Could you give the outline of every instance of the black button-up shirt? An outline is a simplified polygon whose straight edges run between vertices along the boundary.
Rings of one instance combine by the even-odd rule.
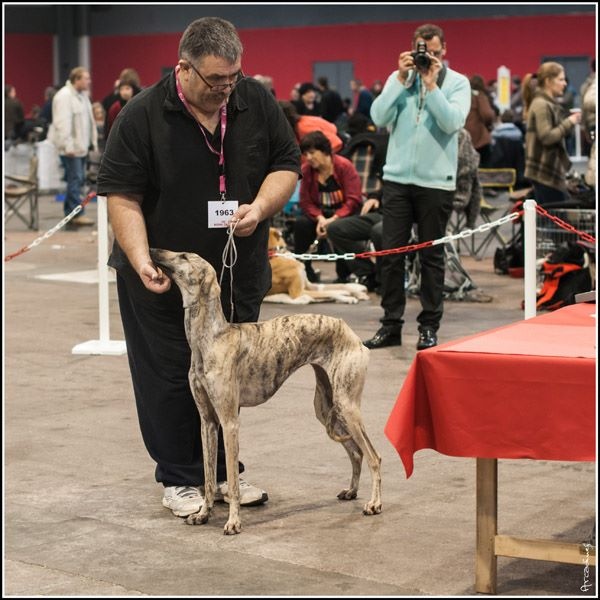
[[[210,152],[198,123],[187,111],[176,94],[174,72],[137,95],[121,110],[108,138],[98,177],[98,193],[103,196],[112,193],[143,195],[142,209],[146,224],[150,246],[175,251],[195,252],[210,262],[219,275],[222,264],[222,254],[227,238],[227,229],[208,229],[208,202],[220,200],[218,156]],[[235,88],[228,101],[226,134],[224,140],[225,169],[228,200],[236,200],[241,204],[252,203],[267,174],[282,170],[300,173],[300,153],[292,130],[272,95],[259,83],[252,79],[244,79]],[[234,297],[240,293],[259,302],[270,287],[270,271],[267,254],[268,220],[261,222],[252,236],[235,239],[239,257],[234,268]],[[115,241],[109,264],[119,270],[129,265],[125,254]],[[204,130],[213,147],[220,148],[220,127],[213,136]]]

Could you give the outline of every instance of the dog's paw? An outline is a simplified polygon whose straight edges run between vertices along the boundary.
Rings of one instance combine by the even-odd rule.
[[[238,518],[238,520],[228,520],[224,528],[224,535],[233,535],[241,533],[241,522]]]
[[[208,512],[204,514],[202,512],[198,512],[188,516],[185,521],[187,525],[201,525],[207,523],[209,518],[209,514]]]
[[[357,490],[353,489],[343,489],[337,496],[338,499],[343,500],[352,500],[356,498],[357,496]]]
[[[349,292],[358,297],[362,299],[365,295],[368,300],[368,291],[367,287],[361,284],[357,283],[350,283],[345,285]]]
[[[371,515],[380,514],[382,510],[382,506],[381,502],[376,502],[370,501],[364,506],[363,511],[363,515]]]
[[[356,304],[360,301],[355,297],[351,295],[342,294],[336,295],[336,301],[342,303],[352,304]]]

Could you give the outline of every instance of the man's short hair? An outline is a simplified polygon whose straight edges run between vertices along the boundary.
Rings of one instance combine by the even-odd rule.
[[[181,38],[179,46],[179,59],[195,60],[208,56],[216,56],[225,59],[233,64],[242,56],[243,47],[233,23],[217,17],[205,17],[196,20],[187,27]]]
[[[324,134],[320,131],[314,131],[303,137],[300,143],[300,149],[303,154],[310,150],[319,150],[325,154],[331,156],[332,154],[332,147],[330,142]]]
[[[435,25],[431,24],[424,24],[416,29],[413,35],[413,44],[419,37],[427,41],[431,40],[434,36],[438,36],[443,46],[445,44],[445,40],[443,30],[439,27]]]
[[[81,66],[80,66],[73,68],[70,72],[69,76],[69,80],[71,84],[76,83],[74,82],[78,80],[85,75],[83,74],[88,72],[88,68]]]
[[[504,123],[514,123],[514,114],[512,110],[508,109],[501,114],[501,122]]]

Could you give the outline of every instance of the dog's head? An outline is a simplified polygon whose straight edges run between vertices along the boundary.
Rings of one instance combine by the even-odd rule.
[[[174,281],[181,291],[184,302],[184,306],[188,306],[195,301],[213,285],[218,286],[214,269],[208,262],[195,253],[187,252],[175,252],[162,249],[150,248],[150,255],[155,265],[159,267]],[[216,293],[221,294],[218,288]]]
[[[286,244],[282,234],[278,229],[272,227],[269,228],[268,249],[271,251],[286,249]]]

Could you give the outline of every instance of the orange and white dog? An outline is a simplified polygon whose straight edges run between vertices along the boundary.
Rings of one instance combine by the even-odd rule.
[[[369,299],[366,286],[357,283],[337,284],[318,284],[309,282],[306,273],[304,265],[292,256],[281,255],[288,251],[281,232],[274,228],[270,228],[269,237],[269,253],[279,253],[270,258],[272,273],[272,286],[263,302],[295,304],[306,304],[317,302],[331,301],[352,304]]]

